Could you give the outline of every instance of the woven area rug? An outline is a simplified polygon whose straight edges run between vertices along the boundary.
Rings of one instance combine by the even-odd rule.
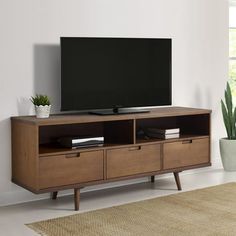
[[[212,236],[223,235],[232,236],[236,236],[236,183],[229,183],[222,185],[186,192],[128,204],[74,215],[28,224],[26,225],[42,235],[51,236],[117,236],[153,236],[157,235],[164,236],[174,236],[183,235],[190,236],[194,235],[199,236],[205,235]]]

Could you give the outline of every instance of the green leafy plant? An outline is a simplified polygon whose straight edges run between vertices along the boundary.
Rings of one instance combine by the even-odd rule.
[[[43,105],[41,106],[49,105],[51,104],[49,99],[47,95],[44,95],[38,94],[34,97],[32,96],[30,100],[34,105],[38,106]]]
[[[221,100],[221,105],[223,117],[224,122],[227,134],[228,139],[233,140],[231,139],[236,139],[236,106],[235,108],[233,107],[232,98],[232,92],[229,84],[227,81],[227,86],[225,92],[225,104],[223,100]]]

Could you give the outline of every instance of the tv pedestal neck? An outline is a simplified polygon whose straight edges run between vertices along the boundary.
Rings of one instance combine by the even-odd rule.
[[[112,115],[102,116],[84,114],[78,115],[53,115],[46,119],[38,119],[32,116],[11,117],[12,141],[12,182],[36,194],[52,192],[52,199],[56,199],[58,190],[74,189],[74,196],[75,210],[79,210],[80,196],[80,189],[88,186],[143,177],[148,177],[148,181],[155,182],[155,175],[173,172],[178,190],[181,190],[179,172],[186,170],[210,166],[211,114],[211,110],[177,107],[151,109],[148,113],[129,114],[116,116]],[[54,142],[60,137],[65,136],[88,135],[94,136],[104,136],[104,145],[100,147],[90,147],[75,149],[58,147]],[[172,139],[160,139],[154,138],[146,139],[137,135],[138,131],[144,127],[169,128],[180,128],[180,137]]]
[[[121,115],[128,114],[143,113],[147,113],[151,111],[146,109],[130,108],[123,108],[119,106],[114,106],[114,108],[110,109],[98,110],[90,111],[89,114],[100,115]]]

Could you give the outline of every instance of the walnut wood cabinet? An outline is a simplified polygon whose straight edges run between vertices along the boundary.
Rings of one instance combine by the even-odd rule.
[[[53,115],[47,119],[38,119],[32,116],[16,117],[11,117],[12,137],[12,181],[21,186],[36,194],[48,192],[53,192],[53,199],[56,199],[58,190],[67,189],[75,189],[75,209],[79,210],[80,189],[87,186],[115,181],[147,176],[151,176],[151,181],[154,182],[154,176],[163,173],[173,172],[178,189],[181,189],[178,173],[182,171],[211,165],[210,158],[210,144],[211,136],[210,132],[211,110],[201,109],[177,107],[170,107],[153,109],[148,113],[101,116],[84,114],[76,115]],[[96,147],[75,149],[63,148],[59,147],[55,142],[59,137],[66,136],[79,136],[77,135],[96,136],[104,136],[105,142],[102,147]],[[137,135],[138,130],[146,127],[169,128],[180,127],[180,137],[175,139],[146,139]]]

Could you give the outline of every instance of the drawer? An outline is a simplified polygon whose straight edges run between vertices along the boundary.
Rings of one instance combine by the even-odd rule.
[[[73,184],[82,183],[97,180],[102,180],[104,176],[103,171],[103,152],[101,149],[100,151],[80,152],[72,154],[64,155],[41,157],[39,161],[39,187],[40,189],[58,186]]]
[[[156,171],[160,170],[160,144],[156,145],[152,145],[136,146],[129,148],[124,148],[107,150],[107,178],[113,178],[143,173]]]
[[[163,168],[166,169],[170,169],[174,168],[190,166],[199,164],[208,163],[210,160],[210,155],[209,138],[204,138],[202,139],[197,139],[193,140],[181,141],[169,143],[165,143],[163,146]]]

